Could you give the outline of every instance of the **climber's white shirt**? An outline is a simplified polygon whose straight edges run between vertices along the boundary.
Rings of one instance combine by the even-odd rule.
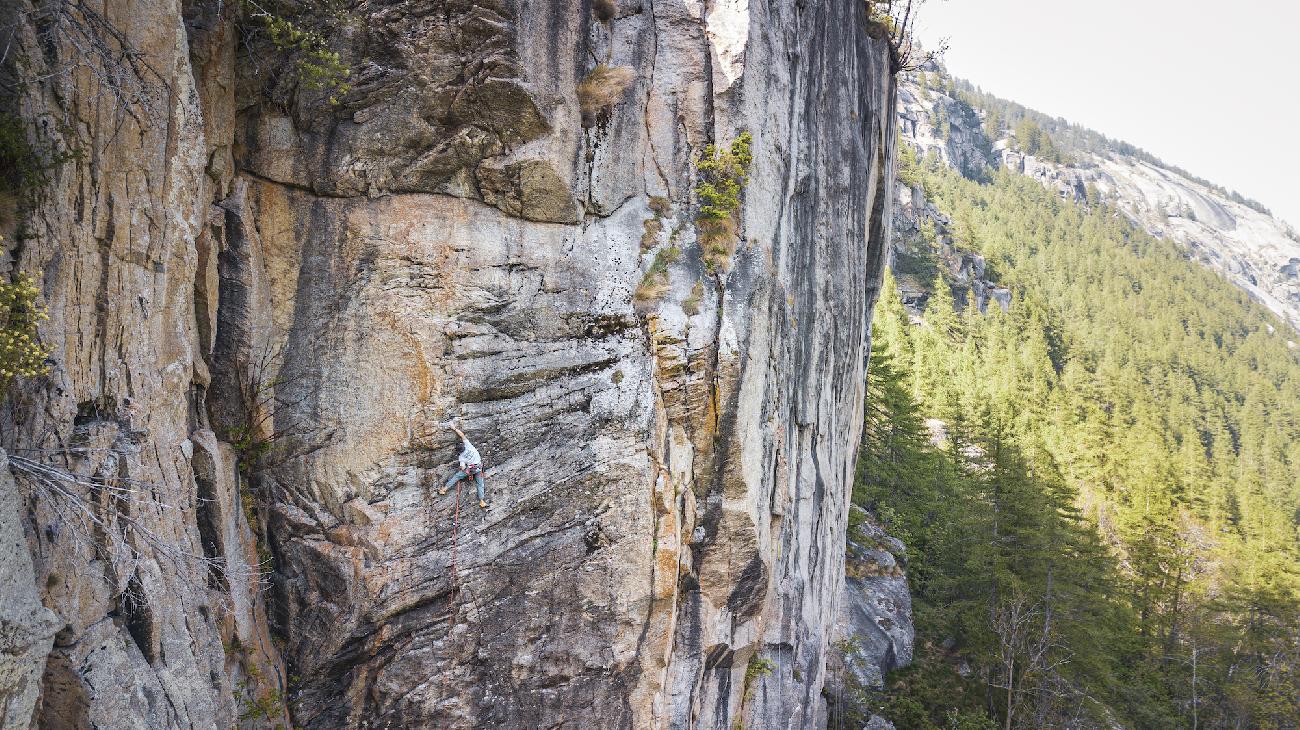
[[[470,443],[468,439],[463,439],[463,449],[459,456],[459,463],[462,470],[471,465],[477,464],[481,464],[481,458],[479,453],[475,447]]]

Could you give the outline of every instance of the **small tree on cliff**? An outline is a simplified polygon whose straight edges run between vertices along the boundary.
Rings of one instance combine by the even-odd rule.
[[[927,0],[867,0],[869,19],[875,29],[888,39],[891,47],[891,65],[894,72],[919,70],[941,57],[948,47],[946,39],[940,41],[933,50],[923,51],[914,39],[915,22],[920,9]]]

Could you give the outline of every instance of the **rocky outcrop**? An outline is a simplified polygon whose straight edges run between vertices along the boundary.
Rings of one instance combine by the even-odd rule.
[[[896,186],[897,199],[894,208],[891,267],[905,305],[912,314],[919,317],[932,291],[935,275],[941,272],[954,291],[955,300],[961,307],[974,306],[981,314],[986,313],[991,303],[1005,312],[1009,311],[1012,299],[1011,290],[990,278],[983,256],[961,248],[951,230],[951,220],[926,198],[920,186],[910,187],[899,182]]]
[[[40,600],[57,618],[56,632],[41,680],[37,724],[42,727],[221,728],[286,720],[281,702],[286,676],[266,628],[260,562],[243,503],[250,498],[230,444],[215,439],[204,402],[211,377],[208,314],[216,311],[217,207],[234,177],[229,158],[233,131],[233,28],[189,14],[179,1],[124,4],[6,3],[2,14],[8,58],[26,76],[12,105],[26,122],[32,146],[67,161],[50,167],[44,187],[29,191],[23,226],[7,252],[9,265],[36,277],[51,318],[39,332],[49,354],[50,373],[9,389],[0,429],[20,493],[25,542]]]
[[[1300,260],[1300,237],[1295,230],[1278,219],[1242,204],[1226,199],[1207,187],[1173,171],[1139,160],[1098,158],[1094,178],[1100,192],[1119,202],[1121,208],[1151,234],[1172,239],[1184,247],[1192,257],[1216,270],[1300,332],[1300,280],[1294,274],[1294,263]]]
[[[944,78],[935,64],[929,64],[926,71],[903,74],[899,90],[898,113],[900,134],[917,152],[920,159],[932,156],[954,169],[972,178],[982,178],[991,172],[990,164],[992,153],[989,142],[982,128],[980,115],[970,106],[949,93],[942,83]]]
[[[853,507],[857,520],[856,528],[850,532],[845,581],[831,662],[833,681],[830,690],[846,706],[860,705],[863,691],[883,689],[886,673],[911,664],[915,635],[906,571],[906,548],[900,541],[888,535],[859,508]]]
[[[1083,201],[1087,187],[1092,184],[1105,199],[1112,201],[1137,225],[1156,237],[1170,238],[1182,246],[1191,257],[1212,268],[1295,328],[1300,331],[1300,281],[1293,273],[1293,262],[1300,261],[1300,236],[1287,224],[1248,206],[1224,198],[1215,191],[1176,172],[1142,160],[1115,156],[1089,155],[1087,163],[1079,166],[1050,163],[1006,149],[1003,141],[1002,160],[1008,169],[1036,178],[1068,199]]]
[[[15,255],[17,267],[42,274],[53,372],[12,395],[5,441],[57,471],[53,484],[26,478],[27,536],[43,601],[62,623],[43,678],[42,722],[54,726],[225,727],[289,721],[304,727],[807,727],[825,723],[825,665],[844,578],[846,514],[861,424],[870,314],[884,264],[893,202],[894,89],[887,44],[871,38],[862,2],[765,5],[671,1],[620,3],[606,20],[585,3],[399,1],[360,7],[330,39],[355,75],[337,100],[296,80],[293,59],[236,39],[238,5],[106,2],[101,19],[148,64],[122,79],[120,106],[105,105],[96,73],[59,73],[27,90],[21,109],[61,147],[84,151],[56,172]],[[728,144],[748,130],[753,151],[725,267],[710,271],[694,225],[696,164],[706,144]],[[455,441],[441,423],[457,415],[488,461],[489,509],[434,490],[454,469]],[[79,52],[75,38],[20,8],[21,53],[55,69]],[[577,89],[597,63],[632,70],[631,83],[597,114],[584,115]],[[658,296],[632,300],[656,261],[667,279]]]

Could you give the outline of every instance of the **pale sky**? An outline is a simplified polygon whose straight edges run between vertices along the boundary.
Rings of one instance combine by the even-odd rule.
[[[931,46],[937,38],[949,37],[950,49],[944,58],[950,72],[997,95],[1140,146],[1169,163],[1258,200],[1282,218],[1300,227],[1300,1],[1282,0],[928,0],[917,24],[918,38]]]

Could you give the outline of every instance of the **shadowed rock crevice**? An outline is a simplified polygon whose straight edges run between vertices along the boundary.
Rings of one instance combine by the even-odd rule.
[[[91,699],[89,690],[66,654],[56,651],[49,656],[41,682],[41,704],[38,717],[40,725],[46,727],[88,727],[90,723],[90,709]]]
[[[126,588],[119,597],[117,611],[127,631],[147,662],[152,663],[158,659],[158,637],[154,615],[138,576],[132,576],[127,583]]]

